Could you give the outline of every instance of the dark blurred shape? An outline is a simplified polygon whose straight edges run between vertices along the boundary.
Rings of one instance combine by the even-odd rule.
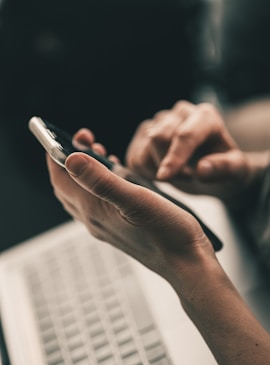
[[[125,148],[137,125],[143,118],[151,117],[158,109],[169,107],[178,99],[189,99],[193,90],[196,72],[194,68],[195,62],[189,33],[191,18],[195,17],[202,6],[187,6],[172,0],[162,1],[97,1],[81,0],[75,1],[31,0],[6,0],[2,6],[0,39],[1,55],[0,65],[1,93],[1,101],[0,112],[4,119],[11,119],[20,130],[20,138],[26,135],[26,122],[33,115],[41,115],[55,123],[74,132],[79,126],[88,126],[94,130],[99,140],[107,146],[110,152],[123,156]]]
[[[270,50],[269,46],[270,30],[269,14],[270,12],[270,4],[269,0],[227,0],[223,1],[223,13],[221,31],[221,60],[220,67],[217,71],[217,79],[223,95],[224,101],[230,104],[237,104],[252,99],[259,98],[270,95]]]
[[[0,364],[3,365],[11,365],[9,359],[8,353],[7,352],[6,343],[3,332],[1,317],[0,319],[0,354]]]
[[[230,114],[226,120],[231,132],[241,149],[248,151],[268,150],[270,146],[270,118],[269,114],[270,80],[270,50],[269,46],[270,32],[270,24],[269,20],[270,8],[270,0],[222,0],[223,10],[220,28],[220,61],[215,70],[215,83],[222,103],[225,109],[230,110]],[[251,242],[255,253],[265,269],[270,273],[269,259],[270,255],[270,167],[261,178],[261,180],[249,194],[244,211],[237,212],[235,219],[240,225],[247,237],[247,242]]]
[[[104,143],[110,153],[117,154],[122,160],[130,139],[139,123],[161,109],[171,107],[178,99],[191,99],[193,92],[200,80],[200,58],[198,46],[201,35],[201,23],[205,10],[205,2],[198,0],[189,1],[183,0],[112,0],[71,0],[4,0],[0,8],[0,108],[2,144],[0,154],[7,171],[0,185],[3,196],[5,223],[1,230],[4,234],[1,245],[2,249],[69,218],[52,194],[44,161],[44,151],[27,129],[29,117],[39,115],[73,134],[79,127],[90,127],[95,133],[98,141]]]

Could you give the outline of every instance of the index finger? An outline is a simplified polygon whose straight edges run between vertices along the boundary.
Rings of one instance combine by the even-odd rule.
[[[176,130],[168,150],[161,163],[157,174],[157,178],[162,179],[172,178],[174,176],[186,167],[191,157],[194,155],[195,151],[205,143],[205,149],[209,151],[209,146],[207,143],[210,139],[216,139],[211,147],[216,148],[217,151],[225,151],[232,147],[235,147],[235,143],[228,133],[221,117],[214,107],[201,104]]]

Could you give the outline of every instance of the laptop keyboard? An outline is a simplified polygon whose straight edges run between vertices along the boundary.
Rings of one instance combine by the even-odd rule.
[[[96,244],[91,244],[79,236],[75,241],[63,242],[53,249],[40,255],[37,260],[29,262],[24,268],[28,288],[36,321],[45,364],[52,365],[152,365],[167,365],[171,364],[159,331],[149,309],[141,288],[133,272],[132,263],[126,255],[104,243]]]

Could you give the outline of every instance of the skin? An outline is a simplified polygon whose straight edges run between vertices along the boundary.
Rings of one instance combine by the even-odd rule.
[[[244,153],[238,146],[226,128],[222,118],[218,111],[210,104],[204,103],[197,105],[192,104],[186,101],[180,101],[174,105],[172,109],[159,112],[151,119],[147,120],[140,124],[129,146],[126,156],[126,164],[141,175],[149,178],[172,183],[176,187],[189,193],[213,195],[223,199],[227,205],[232,205],[236,196],[239,200],[246,195],[249,189],[259,177],[269,162],[269,151]]]
[[[270,362],[270,337],[254,317],[239,295],[219,263],[210,243],[198,223],[191,215],[152,191],[129,182],[116,175],[91,157],[82,153],[74,153],[66,159],[66,169],[61,168],[47,156],[47,163],[54,192],[67,211],[75,218],[83,222],[91,233],[99,239],[106,241],[124,251],[167,280],[175,290],[184,309],[199,330],[218,362],[223,365],[241,364],[264,365]],[[91,146],[97,153],[106,154],[105,148],[94,141],[94,134],[83,128],[74,137],[75,143],[84,146]],[[244,163],[242,177],[250,176],[248,185],[253,183],[261,173],[262,163],[256,160],[255,165]],[[223,154],[238,149],[219,124],[218,131],[220,141],[224,140]],[[194,171],[187,163],[188,171],[185,170],[182,160],[178,165],[184,175]],[[228,181],[232,178],[234,169],[225,164],[228,173]],[[178,146],[174,142],[172,152]],[[161,156],[169,156],[163,150]],[[195,171],[200,168],[195,162]],[[132,157],[130,148],[128,160]],[[134,140],[139,143],[137,134]],[[167,142],[167,151],[171,144]],[[217,162],[213,171],[217,171]],[[245,156],[239,160],[246,161]],[[157,164],[154,173],[159,169]],[[142,146],[146,141],[142,139]],[[136,163],[137,170],[140,163]],[[203,143],[208,142],[207,137]],[[117,162],[116,157],[111,158]]]

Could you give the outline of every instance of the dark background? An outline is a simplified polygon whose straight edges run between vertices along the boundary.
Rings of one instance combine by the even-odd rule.
[[[126,147],[139,122],[150,117],[158,110],[171,107],[178,99],[198,100],[197,96],[206,84],[214,86],[224,104],[233,106],[251,99],[270,95],[270,50],[269,46],[270,24],[269,20],[270,0],[212,0],[9,0],[0,0],[0,201],[1,205],[0,228],[0,251],[7,249],[36,234],[70,219],[53,195],[46,168],[44,151],[28,130],[28,119],[34,115],[40,115],[72,133],[84,126],[93,129],[98,140],[105,144],[109,153],[115,153],[123,160]],[[209,27],[208,8],[209,3],[224,3],[224,13],[219,27],[221,38],[215,27]],[[212,37],[221,42],[220,55],[213,54]],[[215,15],[213,21],[218,23]]]
[[[48,177],[43,149],[28,130],[28,121],[31,116],[38,115],[72,133],[81,127],[88,127],[94,131],[97,139],[107,147],[108,153],[115,153],[123,162],[126,148],[138,124],[159,110],[169,108],[178,100],[183,99],[197,102],[204,87],[209,85],[214,88],[224,105],[234,106],[252,99],[270,95],[269,0],[256,0],[256,7],[253,0],[212,0],[98,0],[0,0],[0,157],[1,175],[0,179],[1,205],[0,230],[1,235],[0,250],[8,248],[32,236],[69,219],[53,194]],[[224,5],[223,12],[219,14],[220,4]]]
[[[81,127],[89,127],[95,132],[97,140],[105,144],[109,153],[117,154],[123,161],[127,145],[139,122],[150,117],[160,109],[169,108],[179,99],[192,99],[194,91],[204,78],[200,63],[201,20],[206,9],[202,1],[146,0],[126,1],[52,0],[5,0],[0,4],[0,150],[1,176],[0,180],[1,202],[1,251],[70,218],[53,195],[46,169],[44,151],[28,130],[28,119],[34,115],[39,115],[72,133]]]

